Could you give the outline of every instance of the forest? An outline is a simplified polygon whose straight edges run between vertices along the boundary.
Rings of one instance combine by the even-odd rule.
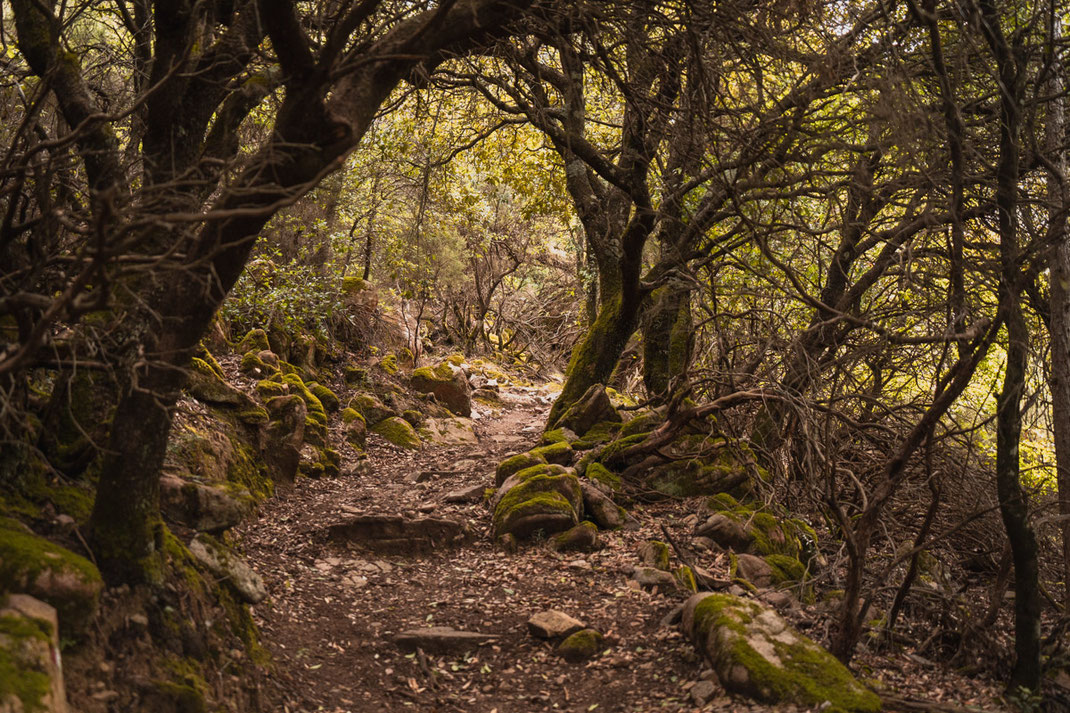
[[[1070,711],[1070,7],[1061,0],[167,0],[0,0],[0,713],[472,711]]]

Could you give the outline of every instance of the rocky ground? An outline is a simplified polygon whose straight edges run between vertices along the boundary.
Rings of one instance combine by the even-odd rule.
[[[367,460],[360,464],[347,448],[341,478],[299,480],[295,488],[261,505],[260,517],[238,529],[238,540],[267,585],[271,598],[254,610],[275,669],[267,694],[278,711],[331,713],[392,710],[509,712],[534,711],[793,711],[795,706],[771,707],[726,695],[714,683],[690,642],[663,620],[687,595],[673,588],[640,589],[628,576],[643,542],[663,538],[662,524],[675,537],[687,539],[693,526],[694,502],[669,501],[633,509],[640,529],[601,534],[604,547],[591,554],[555,553],[540,542],[509,555],[491,541],[482,490],[494,485],[494,469],[501,459],[536,445],[552,398],[544,389],[515,387],[502,391],[502,408],[478,408],[477,443],[404,452],[371,435]],[[929,704],[901,702],[901,710],[1000,710],[994,684],[966,679],[902,652],[898,658],[859,657],[855,670],[864,681],[907,699],[927,699]],[[463,541],[420,553],[386,554],[367,551],[338,526],[365,516],[398,516],[411,520],[441,517],[471,531]],[[606,652],[581,664],[564,660],[551,643],[529,634],[527,623],[532,614],[549,609],[561,610],[606,635]],[[399,638],[402,631],[443,627],[484,636],[473,643]],[[799,628],[820,642],[825,624],[813,611],[788,602],[782,612]],[[727,577],[727,562],[712,553],[701,565],[716,576]]]

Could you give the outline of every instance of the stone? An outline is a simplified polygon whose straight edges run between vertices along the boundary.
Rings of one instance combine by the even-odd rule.
[[[689,692],[689,696],[693,704],[698,707],[703,707],[717,694],[717,688],[711,681],[703,679],[699,681],[692,686]]]
[[[407,518],[400,516],[360,515],[328,527],[328,535],[332,540],[358,544],[376,553],[409,555],[418,554],[459,546],[471,538],[471,532],[463,521],[444,518]]]
[[[643,566],[656,568],[665,571],[669,571],[670,567],[671,553],[669,547],[666,543],[655,540],[649,540],[640,546],[638,554],[640,562]]]
[[[744,580],[758,588],[766,588],[774,583],[774,575],[773,568],[761,557],[744,553],[735,556],[734,576]]]
[[[394,636],[394,643],[404,651],[414,651],[419,648],[427,653],[436,654],[462,653],[483,644],[497,640],[497,636],[479,633],[462,631],[447,627],[436,626],[424,629],[418,629],[403,631]]]
[[[420,438],[410,424],[401,417],[392,416],[381,421],[370,429],[391,444],[407,450],[419,450],[421,446]]]
[[[270,417],[265,436],[268,447],[263,449],[263,456],[271,478],[276,483],[288,484],[294,482],[300,465],[301,455],[307,417],[307,406],[301,397],[296,395],[284,395],[270,398],[265,405]]]
[[[553,426],[557,428],[567,428],[577,434],[584,435],[597,423],[607,421],[620,423],[622,419],[612,404],[604,386],[600,384],[595,384],[590,387],[579,400],[569,407]]]
[[[221,488],[190,481],[173,475],[166,475],[160,478],[160,506],[162,514],[170,521],[198,531],[213,533],[218,533],[235,526],[255,508],[252,496],[240,488],[234,490],[235,495]]]
[[[550,541],[550,548],[558,552],[577,551],[587,552],[597,550],[600,546],[597,527],[593,522],[585,521],[573,527],[552,537]]]
[[[458,504],[473,503],[481,501],[486,490],[486,485],[478,484],[463,489],[452,491],[446,494],[443,499],[445,503],[454,503]]]
[[[538,638],[550,640],[557,639],[562,639],[585,628],[584,623],[559,610],[546,610],[535,614],[528,619],[527,626],[529,633]]]
[[[428,367],[423,367],[413,370],[410,380],[410,384],[414,390],[425,393],[431,393],[454,414],[465,417],[470,416],[472,411],[471,404],[471,391],[467,380],[462,370],[445,361],[432,368]]]
[[[625,512],[608,496],[589,481],[580,481],[585,514],[602,529],[610,530],[622,528],[626,521]]]
[[[198,534],[190,543],[189,550],[195,559],[214,575],[227,581],[238,593],[244,601],[250,604],[257,604],[267,598],[268,593],[262,579],[244,560],[208,535]]]
[[[352,420],[346,425],[345,436],[346,441],[355,449],[362,450],[366,447],[367,433],[368,429],[366,423],[363,418],[359,416]]]
[[[539,465],[543,465],[547,464],[546,459],[531,452],[527,452],[514,455],[504,460],[498,465],[495,475],[495,484],[498,488],[512,475],[526,469]]]
[[[637,583],[640,588],[651,589],[656,587],[674,589],[678,586],[675,578],[671,573],[652,567],[641,566],[634,569],[631,578]]]
[[[275,353],[268,348],[257,353],[257,357],[263,362],[269,366],[276,368],[279,368],[279,358]]]
[[[681,620],[681,629],[711,666],[725,689],[766,703],[837,709],[850,713],[875,713],[881,709],[880,698],[857,681],[839,661],[819,645],[791,628],[779,615],[755,602],[731,595],[705,592],[692,595],[686,603]]]
[[[424,440],[445,446],[468,445],[476,445],[480,442],[475,432],[473,422],[470,418],[450,417],[443,418],[426,418],[419,432]]]
[[[187,390],[194,398],[205,403],[228,406],[251,408],[256,405],[252,398],[239,389],[226,382],[204,361],[195,357],[191,361],[188,377]]]
[[[6,590],[24,593],[42,601],[55,609],[65,637],[83,631],[95,614],[103,587],[103,580],[95,565],[83,557],[35,534],[14,520],[0,517],[0,587]]]
[[[19,713],[23,711],[42,711],[46,713],[65,713],[68,709],[65,693],[60,647],[59,626],[56,609],[42,601],[25,594],[10,594],[0,604],[0,660],[4,677],[0,682],[0,687],[7,695],[0,696],[0,711]]]
[[[394,410],[386,406],[376,397],[372,394],[368,393],[358,393],[349,402],[348,407],[353,409],[359,413],[365,419],[366,423],[369,427],[373,427],[380,422],[397,414]]]
[[[499,489],[492,500],[493,516],[492,521],[494,532],[498,536],[509,532],[519,539],[530,538],[539,533],[549,535],[566,530],[578,524],[582,515],[583,502],[579,480],[572,472],[556,472],[555,468],[565,469],[558,466],[543,465],[527,469],[510,477]]]
[[[495,406],[502,404],[501,395],[496,388],[483,387],[474,389],[472,393],[472,400],[482,403],[486,405]]]
[[[546,462],[566,466],[571,464],[574,457],[573,451],[570,445],[566,442],[560,442],[535,448],[530,451],[531,455],[543,458]]]
[[[754,541],[754,537],[738,522],[721,513],[714,513],[702,523],[696,527],[693,534],[697,537],[707,538],[724,549],[731,549],[738,552],[745,552]]]
[[[567,661],[571,663],[579,663],[594,657],[603,651],[605,647],[603,634],[594,629],[586,628],[567,636],[557,647],[558,653]]]

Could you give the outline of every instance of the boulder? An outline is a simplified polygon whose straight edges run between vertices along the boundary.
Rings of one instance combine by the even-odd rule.
[[[733,570],[732,575],[746,581],[758,589],[769,587],[774,580],[772,567],[762,558],[754,555],[744,553],[735,556],[733,560]]]
[[[559,610],[546,610],[535,614],[528,619],[527,626],[529,633],[538,638],[551,640],[556,639],[562,639],[584,628],[584,623]]]
[[[255,407],[255,402],[247,394],[228,383],[215,372],[204,360],[195,357],[191,361],[187,386],[187,391],[198,400],[209,404],[249,408]]]
[[[585,521],[573,527],[552,537],[550,543],[552,549],[559,552],[574,551],[593,551],[599,548],[598,528],[593,522]]]
[[[82,631],[96,613],[103,582],[99,571],[90,561],[31,532],[15,520],[0,517],[0,591],[14,591],[28,594],[55,608],[64,636]]]
[[[754,536],[739,522],[721,513],[716,513],[694,528],[694,536],[708,538],[724,549],[731,549],[738,552],[745,552],[754,543]]]
[[[189,549],[192,556],[210,572],[218,578],[226,580],[246,603],[257,604],[266,599],[268,593],[261,577],[241,558],[210,536],[200,533],[190,542]]]
[[[553,426],[557,428],[567,428],[577,434],[584,435],[597,423],[606,421],[619,423],[622,419],[612,404],[604,386],[600,384],[595,384],[590,387],[579,400],[572,404]]]
[[[257,353],[263,351],[271,350],[267,333],[263,329],[257,328],[249,331],[242,339],[236,347],[236,352],[240,354],[245,354],[251,352]]]
[[[376,397],[372,394],[368,393],[358,393],[349,402],[348,407],[353,409],[359,413],[365,420],[369,427],[374,426],[385,419],[397,415],[395,411],[385,405]]]
[[[379,435],[391,444],[407,450],[419,450],[421,446],[420,438],[410,424],[401,417],[393,416],[381,421],[371,428],[372,432]]]
[[[460,416],[467,417],[471,415],[471,391],[463,370],[446,361],[433,368],[423,367],[414,370],[410,378],[410,384],[414,390],[424,393],[431,393],[453,413]]]
[[[723,493],[710,498],[708,506],[717,511],[694,529],[694,535],[708,537],[723,548],[764,557],[772,555],[783,555],[808,564],[819,556],[816,549],[816,533],[802,520],[777,516],[762,507],[742,505],[728,494]]]
[[[222,488],[186,480],[174,475],[165,475],[160,480],[160,506],[162,513],[168,520],[198,531],[217,533],[235,526],[254,509],[254,500],[246,490],[238,488],[231,493]]]
[[[596,656],[604,650],[605,646],[603,635],[595,629],[586,628],[571,634],[562,641],[557,648],[558,653],[567,661],[571,663],[579,663],[592,658]]]
[[[461,445],[477,445],[479,441],[474,429],[474,424],[469,418],[451,417],[444,418],[425,418],[419,433],[424,440],[440,445],[448,446]]]
[[[519,539],[529,538],[539,532],[548,535],[568,529],[578,524],[583,511],[582,491],[577,477],[572,472],[554,472],[555,468],[566,471],[559,466],[542,465],[524,470],[511,476],[500,487],[493,502],[493,525],[495,537],[509,532]]]
[[[327,531],[330,539],[339,542],[355,543],[379,554],[398,554],[409,555],[425,553],[435,550],[454,547],[462,544],[470,538],[471,532],[463,521],[441,518],[406,518],[399,516],[361,515],[330,526]]]
[[[436,627],[403,631],[393,637],[395,644],[404,651],[415,651],[420,648],[425,652],[438,655],[456,653],[462,653],[482,644],[494,641],[499,637],[492,635],[456,630],[449,627]]]
[[[643,566],[656,568],[665,571],[670,571],[670,565],[671,554],[669,546],[663,542],[655,540],[649,540],[641,545],[638,553],[640,562]]]
[[[767,703],[780,703],[857,713],[874,713],[882,708],[880,698],[857,681],[838,660],[816,643],[792,629],[779,615],[755,602],[730,595],[705,592],[693,595],[687,602],[681,620],[681,627],[716,673],[721,684],[727,691],[748,696]]]
[[[626,521],[626,513],[612,499],[589,481],[581,481],[581,488],[585,513],[599,528],[608,530],[622,528]]]
[[[24,594],[10,594],[0,604],[0,711],[15,713],[25,711],[41,711],[45,713],[64,713],[68,710],[64,684],[59,641],[59,628],[56,610],[44,602]]]
[[[544,432],[541,438],[541,445],[550,445],[561,442],[570,443],[578,438],[577,434],[566,428],[558,428]]]
[[[270,418],[265,436],[268,447],[264,448],[263,456],[272,480],[276,483],[293,483],[299,468],[307,418],[307,408],[305,403],[297,394],[273,397],[267,401],[266,406]]]
[[[547,462],[566,466],[571,464],[574,456],[573,450],[569,444],[563,441],[535,448],[530,451],[530,455],[543,458]]]
[[[353,413],[356,417],[349,421],[346,426],[345,435],[346,441],[354,448],[358,450],[362,450],[366,447],[367,433],[368,431],[366,423],[362,417],[354,411]]]
[[[658,587],[670,589],[675,589],[677,586],[677,580],[671,573],[654,567],[646,566],[639,566],[633,570],[631,578],[637,583],[640,588],[647,589]]]
[[[511,476],[516,473],[535,466],[548,464],[546,459],[531,452],[527,452],[512,456],[502,461],[497,467],[495,477],[495,485],[499,487]]]

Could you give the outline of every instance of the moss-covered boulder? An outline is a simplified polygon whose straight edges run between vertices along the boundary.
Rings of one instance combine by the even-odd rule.
[[[719,681],[727,690],[770,703],[791,703],[801,706],[824,706],[824,710],[845,713],[874,713],[882,708],[879,697],[859,683],[838,660],[816,643],[792,629],[777,613],[754,602],[726,594],[698,593],[687,601],[682,617],[682,629],[717,674]]]
[[[605,649],[605,643],[603,635],[595,629],[586,628],[574,633],[567,637],[558,645],[557,652],[567,661],[571,663],[579,663],[595,657]]]
[[[584,451],[596,448],[601,445],[609,443],[619,436],[621,425],[620,423],[609,421],[602,421],[591,427],[584,436],[571,441],[571,447],[576,451]]]
[[[635,416],[620,427],[619,436],[624,437],[653,431],[657,426],[661,424],[664,418],[662,415],[654,411],[646,411]]]
[[[569,429],[562,428],[558,428],[544,432],[541,438],[541,445],[550,445],[563,442],[570,443],[577,439],[577,435]]]
[[[67,706],[60,655],[57,614],[55,609],[42,601],[24,594],[14,594],[0,597],[0,711],[21,712],[46,711],[67,711]]]
[[[350,410],[354,417],[349,419],[346,426],[346,441],[355,449],[361,451],[365,448],[368,428],[365,421],[357,412]]]
[[[266,404],[270,419],[266,431],[266,439],[269,447],[265,448],[263,454],[272,482],[284,484],[292,483],[296,477],[299,467],[307,420],[307,407],[303,399],[296,395],[284,395],[269,399]]]
[[[273,493],[274,485],[263,457],[267,451],[277,448],[273,440],[270,450],[260,448],[261,422],[271,419],[266,409],[254,405],[252,409],[235,413],[232,409],[184,409],[177,414],[169,436],[164,465],[165,472],[185,477],[191,475],[202,484],[223,488],[228,492],[264,499]]]
[[[600,545],[597,526],[593,522],[584,521],[569,529],[553,536],[550,541],[550,548],[559,552],[575,551],[588,552],[598,549]]]
[[[675,497],[686,497],[724,493],[745,493],[750,491],[752,474],[758,471],[758,465],[748,445],[741,441],[734,441],[706,434],[689,434],[677,439],[662,451],[672,460],[652,468],[645,476],[646,482],[656,491]]]
[[[502,461],[498,466],[496,470],[495,481],[496,486],[501,486],[510,476],[521,471],[535,466],[548,464],[546,459],[531,452],[527,452],[512,456]]]
[[[336,413],[340,408],[340,401],[337,395],[330,389],[313,381],[307,386],[314,396],[318,399],[327,413]]]
[[[65,632],[77,633],[83,630],[95,613],[103,584],[100,573],[94,565],[83,557],[31,532],[15,520],[0,517],[0,594],[14,592],[26,593],[54,607],[58,613],[60,625]]]
[[[377,397],[370,393],[358,393],[351,398],[348,407],[353,409],[362,415],[369,427],[373,427],[380,422],[388,418],[398,415],[396,411],[388,407],[380,401]]]
[[[551,425],[555,428],[567,428],[582,436],[586,434],[595,424],[604,421],[621,422],[621,417],[612,404],[604,386],[596,383],[590,387],[579,400],[572,404],[556,422]]]
[[[620,476],[607,468],[602,463],[596,462],[592,462],[583,469],[584,476],[590,481],[598,486],[602,490],[613,493],[619,492],[622,488],[622,481]]]
[[[648,567],[653,567],[666,572],[670,571],[671,563],[671,552],[669,547],[666,543],[656,540],[650,540],[640,545],[638,553],[639,559],[641,564]]]
[[[225,381],[203,360],[195,357],[191,361],[188,377],[187,390],[197,400],[210,404],[248,408],[255,405],[251,397]]]
[[[243,355],[250,352],[256,353],[267,350],[271,350],[268,335],[263,329],[256,328],[249,331],[242,339],[236,347],[236,351]]]
[[[256,604],[264,600],[269,595],[261,577],[240,557],[216,539],[204,534],[199,534],[190,542],[189,551],[195,560],[216,577],[227,582],[247,603]]]
[[[566,530],[578,524],[583,512],[582,492],[579,481],[574,473],[556,465],[539,465],[519,472],[509,477],[501,486],[492,501],[494,534],[498,537],[508,533],[520,539],[530,538],[537,534],[548,535]]]
[[[602,529],[611,530],[623,527],[627,519],[625,511],[598,487],[589,481],[582,480],[581,485],[585,515]]]
[[[463,371],[455,367],[447,361],[439,364],[435,367],[423,367],[413,370],[410,379],[410,384],[414,390],[425,393],[431,393],[453,413],[460,416],[467,417],[471,415],[471,394],[469,385]]]
[[[288,390],[285,384],[280,381],[266,380],[262,380],[257,383],[256,388],[258,394],[265,402],[271,398],[287,394]]]
[[[418,450],[422,446],[419,436],[409,423],[402,418],[396,416],[392,416],[381,421],[371,427],[371,431],[377,434],[393,445],[408,450]]]
[[[530,451],[531,455],[543,458],[547,462],[562,465],[571,465],[574,454],[570,445],[566,442],[560,442],[535,448]]]
[[[160,480],[160,510],[167,520],[198,531],[213,533],[218,533],[233,527],[254,510],[256,501],[250,493],[239,486],[210,485],[172,475],[164,475]]]
[[[750,506],[742,504],[727,494],[720,494],[710,499],[707,506],[716,511],[694,529],[694,535],[710,538],[721,547],[740,553],[753,554],[762,557],[773,555],[783,555],[807,563],[816,555],[816,535],[811,527],[802,520],[788,517],[779,517],[763,506]]]
[[[244,374],[252,378],[261,379],[265,378],[273,373],[276,369],[267,364],[260,356],[261,353],[268,353],[273,354],[273,352],[263,352],[249,351],[243,355],[240,363],[239,370]]]

